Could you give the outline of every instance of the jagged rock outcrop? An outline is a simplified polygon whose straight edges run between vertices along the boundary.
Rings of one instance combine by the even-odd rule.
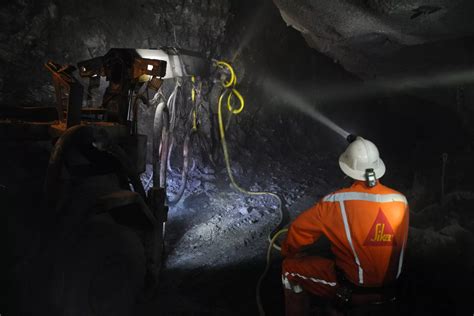
[[[125,0],[92,2],[71,0],[62,1],[44,0],[34,1],[16,0],[0,5],[0,103],[31,104],[42,104],[53,101],[53,90],[50,77],[42,65],[49,59],[62,63],[72,63],[104,54],[112,47],[136,47],[149,48],[161,46],[176,46],[200,51],[209,55],[218,54],[225,31],[230,8],[230,1],[194,1],[190,0],[178,1],[174,0],[154,1],[150,0],[136,1]]]
[[[310,46],[339,62],[348,70],[365,78],[388,73],[405,71],[426,66],[433,66],[433,62],[442,63],[446,54],[462,60],[462,54],[467,48],[456,42],[445,42],[449,40],[462,38],[474,34],[474,24],[470,15],[474,8],[474,2],[466,0],[432,0],[428,1],[412,0],[397,1],[393,0],[306,0],[302,1],[274,0],[287,24],[292,26],[301,32]],[[423,49],[423,45],[442,41],[444,45],[429,44],[428,49]]]

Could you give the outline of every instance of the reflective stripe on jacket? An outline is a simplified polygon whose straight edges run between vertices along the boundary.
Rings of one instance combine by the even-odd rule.
[[[323,233],[331,242],[331,249],[335,256],[336,266],[344,272],[349,281],[362,286],[381,286],[391,282],[401,274],[403,259],[407,239],[409,215],[407,200],[402,194],[379,183],[374,187],[370,188],[366,186],[364,182],[357,181],[349,188],[343,189],[326,196],[318,203],[298,216],[291,225],[286,239],[282,246],[282,255],[287,256],[294,256],[304,246],[309,245],[317,241]]]

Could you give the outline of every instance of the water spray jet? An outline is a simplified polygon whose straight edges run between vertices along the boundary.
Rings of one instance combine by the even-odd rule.
[[[343,138],[349,140],[348,138],[351,134],[331,120],[312,106],[309,101],[306,100],[294,91],[285,86],[281,83],[273,79],[267,79],[263,84],[265,91],[269,94],[277,96],[282,100],[283,100],[282,104],[297,110],[301,112],[316,121],[324,125]]]
[[[442,88],[457,87],[461,85],[470,84],[474,83],[474,69],[455,69],[438,71],[420,74],[418,73],[407,74],[400,76],[381,77],[374,80],[359,82],[321,86],[311,86],[309,91],[304,89],[304,93],[310,95],[319,102],[330,103],[367,99],[389,95],[411,93],[423,90]]]

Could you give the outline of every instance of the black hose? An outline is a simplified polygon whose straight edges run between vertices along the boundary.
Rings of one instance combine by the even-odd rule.
[[[166,177],[168,146],[169,117],[168,110],[165,102],[160,102],[157,106],[155,112],[153,127],[153,155],[152,159],[153,167],[153,185],[156,187],[166,188]]]
[[[180,187],[178,191],[174,197],[168,200],[168,205],[174,205],[178,203],[182,197],[184,193],[186,186],[189,170],[189,162],[190,156],[191,140],[196,134],[194,130],[190,130],[192,131],[186,135],[183,146],[183,165],[181,175],[181,182]]]

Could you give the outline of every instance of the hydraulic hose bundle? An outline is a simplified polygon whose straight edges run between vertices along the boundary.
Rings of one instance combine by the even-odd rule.
[[[181,78],[177,78],[172,92],[165,103],[164,96],[158,105],[155,113],[154,126],[154,156],[156,160],[154,164],[155,174],[159,174],[154,182],[158,183],[162,188],[166,188],[167,171],[176,173],[171,166],[171,156],[176,143],[175,135],[178,119],[178,112],[177,99],[183,84]],[[202,101],[201,86],[201,82],[192,76],[192,82],[193,86],[191,90],[192,107],[185,125],[191,121],[192,126],[186,133],[183,144],[183,149],[182,153],[183,161],[182,168],[180,173],[181,177],[179,187],[177,191],[174,195],[167,197],[167,204],[171,206],[177,204],[181,199],[184,193],[189,173],[195,167],[195,161],[191,158],[193,142],[199,141],[200,146],[208,153],[209,147],[204,138],[201,131],[198,128],[198,110],[203,108]],[[189,163],[192,159],[192,164]]]
[[[168,205],[173,205],[179,202],[184,193],[186,185],[189,169],[189,158],[190,144],[193,132],[192,129],[190,133],[186,134],[185,139],[183,145],[183,164],[181,172],[181,181],[180,186],[176,194],[172,198],[168,198]],[[170,136],[171,138],[169,150],[167,157],[167,167],[170,172],[172,171],[170,160],[172,152],[175,142],[174,133],[174,129],[176,125],[177,119],[177,114],[176,101],[179,90],[182,84],[181,79],[177,79],[175,87],[173,91],[168,100],[168,107],[171,113],[170,122]]]
[[[241,193],[252,196],[270,196],[277,200],[280,217],[278,225],[268,236],[269,245],[266,257],[266,266],[258,281],[256,291],[256,299],[260,315],[265,315],[260,297],[260,291],[261,285],[269,269],[272,249],[281,250],[275,241],[288,230],[284,227],[289,219],[289,215],[280,197],[276,193],[261,191],[250,191],[243,188],[237,183],[233,175],[226,137],[226,125],[224,121],[223,105],[227,108],[229,115],[228,125],[232,116],[241,114],[245,107],[244,98],[236,88],[237,82],[237,77],[232,65],[224,61],[216,61],[215,65],[226,78],[221,78],[222,91],[218,99],[218,123],[219,137],[223,152],[227,173],[233,187]],[[153,183],[166,189],[166,170],[173,171],[169,161],[174,142],[173,134],[177,120],[177,112],[176,101],[178,93],[182,84],[178,79],[174,89],[167,102],[161,97],[155,113],[154,130],[154,172]],[[198,114],[202,106],[201,83],[192,76],[191,98],[193,105],[189,117],[192,125],[184,140],[183,149],[183,164],[180,187],[177,193],[172,197],[167,199],[168,205],[176,204],[181,198],[185,190],[189,169],[190,152],[194,138],[199,137],[198,122]]]

